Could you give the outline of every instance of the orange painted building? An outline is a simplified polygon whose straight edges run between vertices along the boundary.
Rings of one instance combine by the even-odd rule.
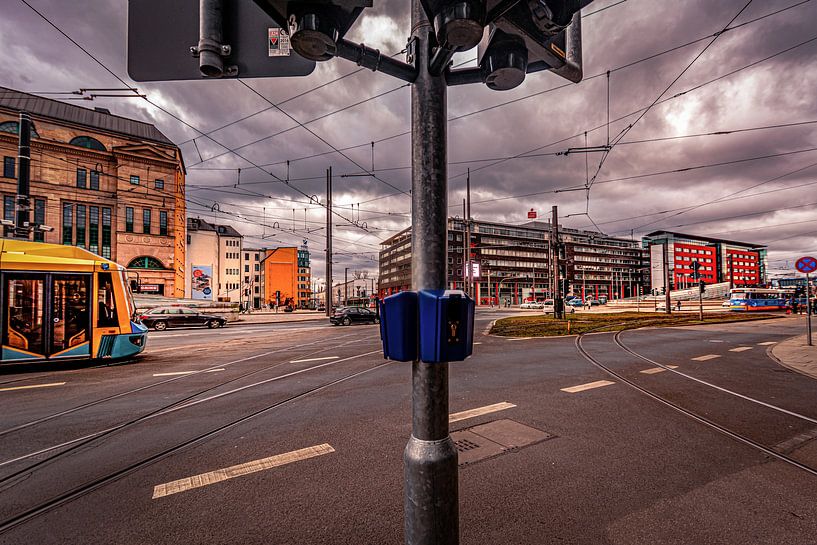
[[[308,248],[280,247],[279,248],[267,249],[263,261],[265,279],[264,286],[264,304],[290,305],[296,308],[308,308],[311,296],[311,273]],[[280,291],[280,297],[275,297]]]

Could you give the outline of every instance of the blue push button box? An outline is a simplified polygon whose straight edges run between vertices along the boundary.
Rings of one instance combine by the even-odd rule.
[[[473,300],[460,290],[420,290],[419,294],[420,352],[420,360],[428,363],[462,361],[472,354],[475,305]]]
[[[417,359],[418,332],[418,293],[411,291],[404,291],[385,298],[380,302],[380,328],[381,338],[385,358],[397,361],[413,361]]]

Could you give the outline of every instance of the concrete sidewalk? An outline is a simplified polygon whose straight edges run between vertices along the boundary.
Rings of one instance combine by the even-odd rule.
[[[775,345],[771,351],[772,356],[782,365],[796,371],[811,377],[817,379],[817,346],[808,346],[805,334],[788,339]]]

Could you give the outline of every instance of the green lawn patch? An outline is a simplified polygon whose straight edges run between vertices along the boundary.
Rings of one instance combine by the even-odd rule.
[[[704,313],[704,321],[698,320],[698,314],[664,314],[628,312],[628,313],[594,314],[567,314],[566,320],[557,320],[550,316],[541,315],[505,318],[496,321],[490,332],[493,335],[513,337],[533,337],[556,336],[591,332],[616,331],[646,327],[663,327],[758,320],[780,317],[772,314],[751,314],[726,312],[708,315]]]

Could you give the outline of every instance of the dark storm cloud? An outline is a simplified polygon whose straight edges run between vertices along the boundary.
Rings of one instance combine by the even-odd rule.
[[[614,120],[650,105],[708,43],[708,39],[623,69],[616,68],[717,32],[746,4],[745,0],[665,2],[631,0],[584,19],[585,82],[559,89],[566,81],[548,73],[533,74],[517,89],[499,94],[479,85],[449,89],[449,117],[457,118],[449,124],[449,160],[476,162],[449,166],[451,214],[461,214],[466,169],[471,166],[472,198],[477,218],[522,223],[529,207],[544,213],[557,203],[563,216],[591,212],[564,219],[568,226],[592,228],[594,222],[607,232],[636,236],[654,229],[667,228],[770,244],[773,266],[783,266],[792,253],[817,250],[814,206],[772,211],[817,201],[816,167],[773,180],[817,161],[817,151],[746,161],[741,160],[817,147],[817,125],[633,144],[627,142],[817,119],[813,90],[817,86],[816,41],[676,97],[680,93],[815,37],[817,6],[813,1],[723,34],[624,138],[605,160],[587,201],[585,191],[551,192],[559,188],[580,186],[597,171],[600,155],[536,156],[498,162],[478,160],[515,156],[533,150],[546,154],[584,145],[603,145],[607,138],[607,70],[610,70],[610,117]],[[371,258],[381,241],[408,224],[410,198],[389,186],[410,188],[409,136],[398,136],[374,145],[374,164],[380,179],[339,177],[372,167],[372,143],[407,131],[410,118],[410,90],[391,78],[365,70],[311,93],[307,91],[359,68],[341,60],[321,63],[311,77],[246,81],[261,97],[235,81],[137,84],[151,100],[204,132],[243,119],[205,137],[141,100],[127,99],[94,102],[119,114],[152,122],[182,147],[189,168],[189,197],[202,205],[191,204],[189,213],[236,224],[252,244],[298,243],[308,236],[317,270],[322,270],[322,231],[304,231],[321,226],[324,212],[264,169],[310,195],[324,196],[324,170],[331,165],[335,173],[335,201],[344,216],[368,224],[370,233],[354,227],[338,230],[337,249],[351,255],[338,256],[342,266],[375,269]],[[3,85],[29,91],[68,91],[83,87],[117,87],[118,81],[63,38],[23,4],[9,1],[0,20],[0,44],[7,53],[0,60]],[[124,51],[126,21],[125,4],[114,0],[31,0],[33,5],[127,81]],[[359,20],[348,37],[391,54],[403,49],[409,28],[409,1],[379,0]],[[751,2],[736,25],[795,4],[797,0]],[[628,180],[615,179],[728,161],[740,162]],[[611,138],[637,119],[638,113],[610,124]],[[596,0],[585,13],[613,4],[613,0]],[[475,51],[457,55],[455,63],[473,58]],[[345,148],[348,159],[332,152],[332,147]],[[211,211],[215,201],[230,216]],[[281,232],[260,226],[277,222]],[[236,147],[243,159],[224,150]],[[514,200],[506,196],[539,193]],[[304,122],[319,138],[299,127]],[[701,207],[649,215],[695,205]]]

